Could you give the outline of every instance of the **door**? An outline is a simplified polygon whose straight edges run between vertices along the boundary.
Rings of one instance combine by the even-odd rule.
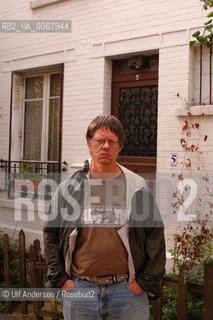
[[[143,57],[116,61],[113,64],[112,93],[112,114],[116,116],[121,122],[124,128],[125,134],[125,145],[119,156],[118,162],[133,171],[139,173],[155,173],[156,169],[157,137],[157,115],[158,93],[158,55],[153,56]],[[136,61],[136,63],[131,66],[132,61]]]

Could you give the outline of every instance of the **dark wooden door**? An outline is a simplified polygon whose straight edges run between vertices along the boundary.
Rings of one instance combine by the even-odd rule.
[[[113,65],[112,92],[112,114],[116,116],[121,122],[124,128],[125,134],[125,145],[119,156],[118,162],[135,172],[142,173],[155,173],[156,169],[157,136],[157,122],[158,88],[158,70],[130,70],[128,74],[128,68],[125,68],[125,73],[120,73],[119,61],[115,61]],[[125,63],[124,59],[121,63]]]

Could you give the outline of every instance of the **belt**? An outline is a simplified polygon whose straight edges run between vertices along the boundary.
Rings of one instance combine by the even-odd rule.
[[[102,285],[113,284],[125,281],[127,278],[128,280],[128,274],[114,275],[105,276],[97,277],[92,277],[81,275],[75,274],[77,273],[72,273],[74,276],[82,280],[85,280],[89,282],[93,283],[97,285]]]

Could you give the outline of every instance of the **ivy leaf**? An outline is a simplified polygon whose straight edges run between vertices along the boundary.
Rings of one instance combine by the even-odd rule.
[[[205,30],[210,31],[212,29],[213,25],[211,23],[209,26],[208,24],[205,28]]]
[[[184,131],[188,129],[189,127],[188,122],[189,121],[185,120],[185,124],[182,128],[182,131]]]
[[[208,42],[207,36],[205,37],[203,37],[202,44],[208,46],[209,45]]]
[[[206,37],[200,36],[198,36],[197,39],[199,42],[203,44],[203,42],[205,38]]]
[[[192,36],[196,38],[200,35],[200,31],[196,31]]]
[[[190,48],[191,49],[197,41],[195,40],[189,42],[191,43],[189,44]]]
[[[209,18],[213,17],[213,11],[212,11],[206,16]]]
[[[192,152],[195,150],[195,145],[193,143],[190,148]]]
[[[183,148],[184,147],[186,146],[186,142],[184,138],[182,138],[181,137],[180,142]]]
[[[207,25],[211,23],[212,21],[212,19],[203,24],[206,25]]]
[[[191,132],[189,130],[186,134],[187,137],[191,137]]]
[[[188,159],[186,161],[186,166],[187,168],[191,168],[191,161],[192,160]]]

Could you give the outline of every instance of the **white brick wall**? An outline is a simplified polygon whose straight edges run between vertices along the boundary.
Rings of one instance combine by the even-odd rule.
[[[4,109],[4,119],[1,123],[0,131],[1,149],[1,157],[7,158],[8,150],[8,142],[10,93],[10,71],[36,68],[42,65],[46,66],[59,63],[65,62],[64,89],[63,122],[63,142],[62,159],[70,163],[82,162],[88,155],[84,137],[86,128],[90,120],[100,112],[110,112],[111,106],[111,74],[112,68],[111,57],[116,58],[149,50],[159,51],[159,100],[158,131],[158,171],[170,169],[170,153],[176,151],[181,152],[178,139],[182,121],[175,116],[175,108],[183,103],[174,95],[178,92],[188,100],[194,95],[193,78],[197,78],[197,65],[194,71],[193,54],[189,52],[188,43],[192,32],[202,25],[205,18],[200,1],[188,0],[151,0],[117,0],[63,1],[32,10],[28,1],[24,0],[17,1],[11,0],[9,4],[5,1],[1,5],[1,19],[70,19],[72,23],[72,33],[37,33],[33,34],[21,33],[0,33],[0,41],[5,44],[0,49],[1,64],[0,68],[0,102]],[[195,84],[195,98],[197,95],[197,79]]]

